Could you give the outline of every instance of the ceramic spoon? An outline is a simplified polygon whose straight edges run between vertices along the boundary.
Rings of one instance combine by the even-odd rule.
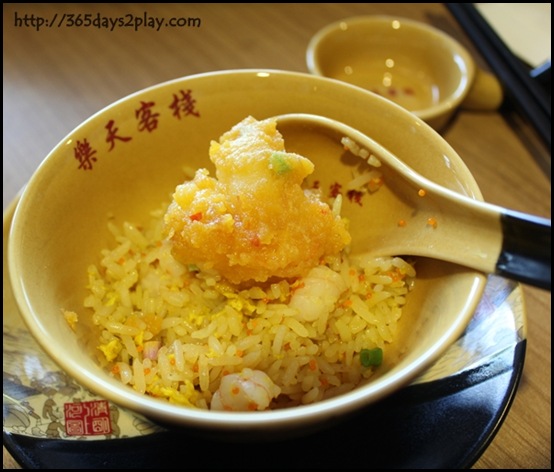
[[[416,172],[385,148],[358,130],[335,120],[316,115],[298,113],[277,116],[277,124],[287,143],[287,129],[296,131],[296,137],[307,129],[311,132],[330,134],[340,144],[342,137],[349,137],[376,157],[381,164],[377,169],[382,173],[385,185],[375,193],[383,192],[378,204],[364,212],[362,217],[375,218],[363,232],[363,248],[356,249],[371,256],[423,256],[456,263],[489,274],[495,274],[544,289],[551,290],[551,220],[510,210],[471,198],[432,182]],[[304,139],[311,139],[307,133]]]

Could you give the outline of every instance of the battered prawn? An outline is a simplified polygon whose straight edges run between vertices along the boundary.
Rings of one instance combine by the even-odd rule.
[[[281,390],[278,386],[274,384],[269,376],[262,371],[245,368],[239,373],[228,374],[222,378],[219,389],[217,390],[212,398],[211,405],[211,410],[240,411],[259,411],[267,409],[273,399],[279,395]]]
[[[302,182],[314,171],[314,164],[309,159],[294,153],[285,152],[283,136],[278,132],[276,120],[270,119],[260,121],[247,117],[221,136],[219,142],[212,141],[209,151],[210,158],[216,168],[216,178],[210,176],[207,169],[199,169],[193,179],[177,186],[165,217],[165,226],[174,257],[184,264],[194,264],[202,270],[214,269],[234,284],[249,281],[264,282],[273,277],[288,278],[305,276],[325,256],[338,254],[351,240],[346,221],[332,211],[329,205],[321,200],[319,190],[302,188]]]

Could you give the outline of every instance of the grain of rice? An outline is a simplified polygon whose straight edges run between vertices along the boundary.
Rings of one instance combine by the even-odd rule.
[[[313,403],[317,401],[319,396],[319,389],[316,387],[314,387],[304,395],[303,394],[301,402],[304,404],[308,404]]]
[[[135,358],[132,365],[133,375],[133,381],[135,390],[141,393],[146,393],[146,384],[144,376],[144,370],[141,362],[139,359]]]
[[[309,333],[308,329],[297,320],[294,318],[289,317],[284,319],[284,324],[300,337],[304,338],[308,337]]]
[[[127,363],[121,362],[116,363],[117,369],[118,374],[119,372],[120,379],[124,384],[128,384],[132,380],[133,376],[131,367]]]
[[[198,375],[199,379],[198,381],[198,385],[201,391],[208,391],[209,387],[209,370],[208,363],[207,359],[205,355],[200,355],[198,362]]]

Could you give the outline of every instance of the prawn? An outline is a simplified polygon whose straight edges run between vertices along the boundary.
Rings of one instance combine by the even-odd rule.
[[[248,411],[265,410],[269,406],[270,402],[280,394],[281,390],[278,386],[274,384],[270,377],[262,371],[245,368],[239,373],[228,374],[222,378],[219,389],[215,392],[211,402],[211,410],[239,411]]]
[[[285,151],[284,138],[278,131],[276,119],[258,120],[248,117],[210,144],[209,155],[216,168],[215,178],[204,168],[198,170],[193,179],[178,185],[164,217],[166,234],[171,244],[173,256],[183,264],[194,264],[202,270],[214,270],[234,284],[253,281],[264,282],[273,277],[288,278],[303,276],[325,256],[337,254],[352,241],[346,221],[333,211],[322,199],[318,190],[303,188],[304,179],[314,171],[314,164],[308,159],[298,154]]]
[[[298,310],[302,321],[312,322],[322,317],[331,312],[341,295],[347,288],[346,283],[340,274],[325,266],[316,266],[310,271],[306,277],[302,279],[302,286],[294,292],[289,305],[290,307]]]

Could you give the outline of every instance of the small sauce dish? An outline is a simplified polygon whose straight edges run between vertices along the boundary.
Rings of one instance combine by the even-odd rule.
[[[493,75],[478,68],[468,51],[457,41],[439,29],[414,20],[388,16],[362,16],[348,18],[328,25],[317,32],[309,43],[306,56],[307,64],[310,73],[340,80],[363,88],[383,96],[410,111],[439,131],[446,125],[458,107],[475,110],[496,110],[502,102],[503,96],[501,85]]]

